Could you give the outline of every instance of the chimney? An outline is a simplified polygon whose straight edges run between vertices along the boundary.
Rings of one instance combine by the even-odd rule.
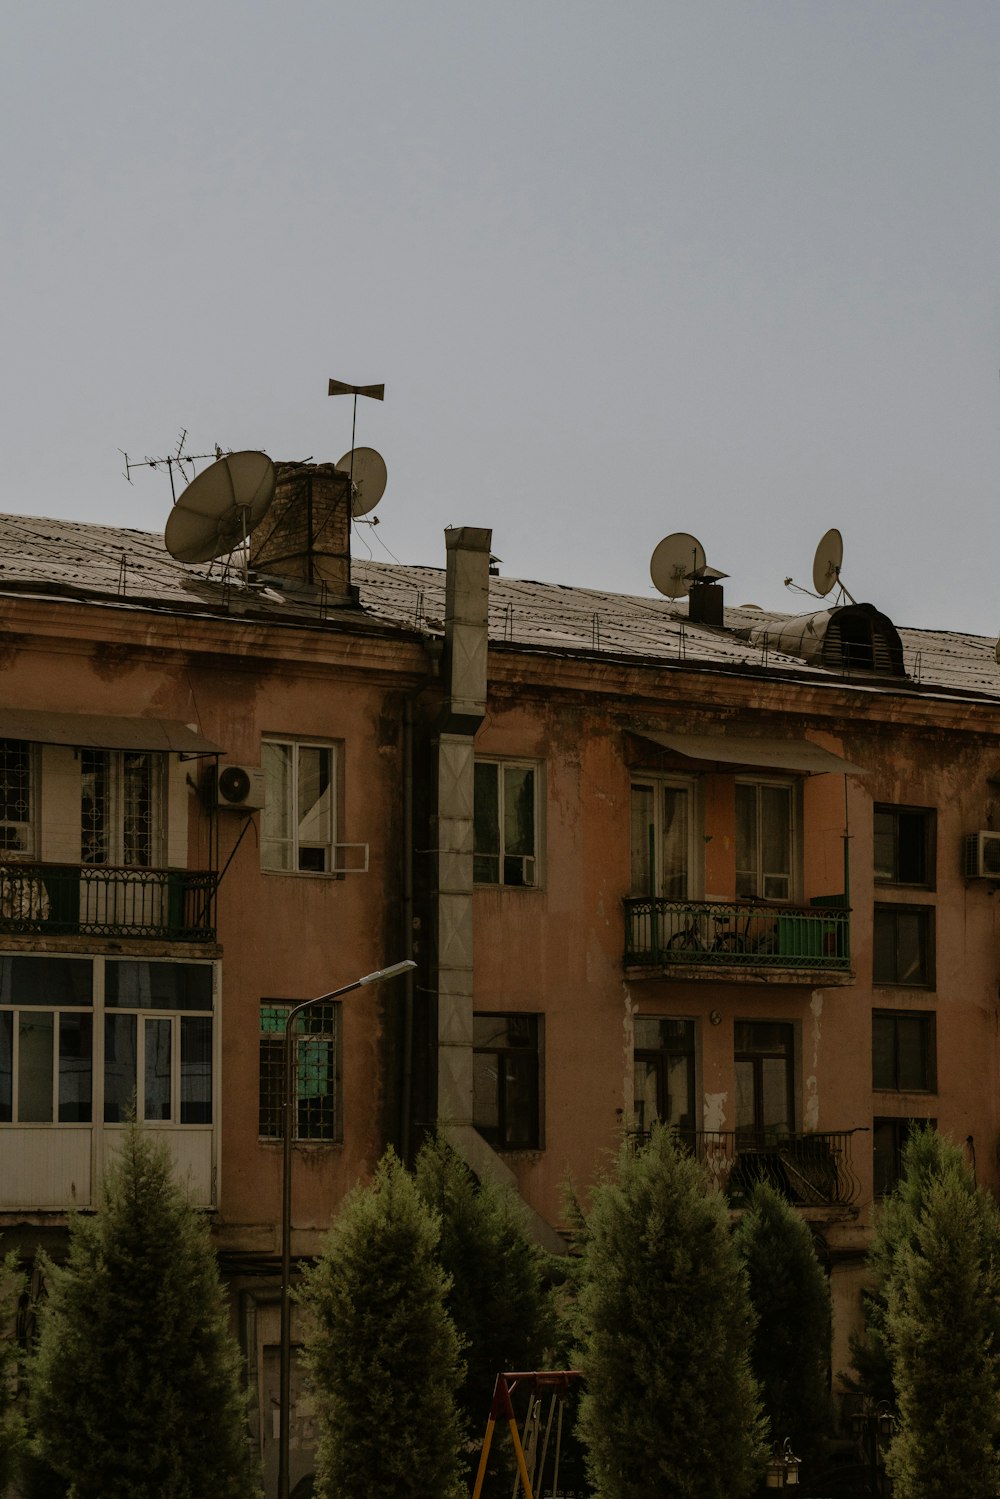
[[[445,529],[447,560],[445,616],[445,651],[446,691],[445,718],[451,731],[474,734],[482,722],[486,708],[489,583],[489,561],[492,532],[488,528],[458,527]]]
[[[331,598],[350,598],[350,538],[351,508],[349,475],[328,464],[276,463],[277,479],[274,500],[250,541],[250,564],[253,569],[307,583],[326,583]]]
[[[691,582],[688,595],[688,617],[690,622],[719,628],[724,628],[724,592],[720,580],[728,575],[706,567]]]

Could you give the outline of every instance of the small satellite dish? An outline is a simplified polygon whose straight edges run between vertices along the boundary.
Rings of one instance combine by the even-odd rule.
[[[816,593],[821,597],[826,596],[839,580],[843,557],[843,540],[840,531],[832,527],[823,536],[816,550],[813,567],[813,582]]]
[[[230,552],[245,540],[264,517],[273,498],[276,482],[276,471],[270,458],[262,452],[243,451],[223,456],[194,478],[178,498],[165,527],[165,543],[170,554],[178,561],[191,563],[209,561]]]
[[[356,447],[343,456],[335,466],[337,470],[350,473],[352,481],[352,517],[359,518],[373,511],[384,494],[387,482],[387,468],[383,458],[377,451],[369,447]]]
[[[684,598],[689,592],[691,574],[701,572],[706,566],[705,550],[695,537],[687,533],[673,533],[659,542],[652,555],[650,563],[650,575],[655,588],[664,596],[671,599]]]

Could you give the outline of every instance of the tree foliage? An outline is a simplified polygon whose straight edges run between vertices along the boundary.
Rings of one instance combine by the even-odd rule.
[[[818,1260],[809,1227],[784,1198],[764,1182],[755,1186],[746,1211],[736,1229],[735,1243],[747,1273],[750,1298],[756,1321],[751,1348],[751,1364],[759,1385],[773,1440],[789,1439],[796,1456],[815,1459],[832,1429],[832,1405],[829,1383],[829,1355],[831,1331],[831,1300],[828,1280]]]
[[[102,1209],[93,1217],[76,1217],[71,1224],[68,1260],[64,1267],[46,1266],[49,1294],[41,1312],[39,1342],[31,1373],[31,1411],[41,1457],[69,1482],[69,1499],[244,1499],[259,1492],[256,1468],[247,1440],[238,1348],[230,1333],[224,1297],[205,1222],[174,1182],[165,1146],[132,1125],[106,1178]]]
[[[6,1495],[18,1471],[24,1436],[23,1420],[14,1403],[19,1359],[19,1351],[15,1335],[16,1308],[24,1277],[19,1272],[16,1257],[12,1252],[0,1261],[0,1496]]]
[[[749,1358],[752,1317],[744,1272],[736,1253],[722,1199],[707,1193],[700,1167],[682,1151],[671,1131],[655,1129],[648,1145],[636,1153],[626,1144],[619,1157],[616,1178],[595,1189],[585,1249],[585,1277],[580,1303],[583,1332],[582,1365],[588,1384],[579,1419],[597,1499],[648,1499],[649,1494],[669,1494],[672,1499],[739,1499],[751,1491],[764,1458],[764,1423]]]
[[[553,1312],[544,1286],[541,1254],[528,1236],[515,1194],[489,1180],[479,1181],[443,1138],[426,1143],[417,1158],[415,1176],[418,1191],[429,1208],[439,1216],[441,1225],[437,1259],[451,1281],[446,1305],[465,1347],[466,1372],[457,1397],[466,1430],[476,1439],[486,1425],[496,1376],[501,1370],[539,1368],[554,1340]]]
[[[886,1461],[897,1499],[952,1499],[957,1493],[972,1499],[993,1499],[998,1490],[1000,1429],[1000,1223],[994,1202],[974,1186],[971,1173],[958,1151],[942,1152],[938,1168],[922,1180],[920,1202],[904,1236],[899,1237],[885,1286],[885,1337],[892,1365],[900,1423]],[[916,1166],[916,1155],[906,1165]]]
[[[436,1260],[440,1221],[422,1201],[415,1184],[390,1150],[379,1165],[371,1185],[351,1193],[327,1238],[321,1258],[307,1278],[302,1297],[312,1317],[305,1348],[321,1430],[317,1461],[317,1496],[330,1499],[462,1499],[462,1433],[454,1396],[464,1374],[456,1331],[445,1307],[450,1281]]]

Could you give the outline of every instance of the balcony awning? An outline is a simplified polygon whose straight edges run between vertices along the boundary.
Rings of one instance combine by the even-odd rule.
[[[189,725],[179,721],[154,718],[44,712],[40,711],[0,708],[0,737],[45,744],[67,745],[86,748],[169,751],[190,755],[210,755],[223,753],[222,749]]]
[[[695,735],[638,729],[633,731],[636,735],[691,759],[725,765],[764,768],[808,774],[836,773],[841,774],[862,774],[862,768],[809,741],[773,737],[721,735]]]

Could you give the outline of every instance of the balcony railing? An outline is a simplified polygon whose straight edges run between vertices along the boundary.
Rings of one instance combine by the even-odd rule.
[[[214,904],[217,879],[215,872],[20,862],[0,862],[0,934],[52,936],[75,935],[109,938],[145,938],[169,941],[214,941]]]
[[[754,902],[712,902],[680,901],[654,897],[630,897],[625,900],[625,964],[631,966],[698,965],[707,969],[732,968],[783,970],[801,969],[838,971],[850,969],[850,913],[845,906],[815,902],[805,907]]]
[[[692,1131],[678,1130],[678,1138],[705,1168],[713,1187],[725,1194],[733,1207],[744,1206],[757,1182],[767,1183],[792,1203],[801,1207],[843,1206],[855,1203],[860,1193],[860,1182],[852,1163],[852,1137],[858,1130],[831,1132],[727,1131]],[[629,1133],[638,1145],[646,1142],[649,1133],[638,1130]]]

